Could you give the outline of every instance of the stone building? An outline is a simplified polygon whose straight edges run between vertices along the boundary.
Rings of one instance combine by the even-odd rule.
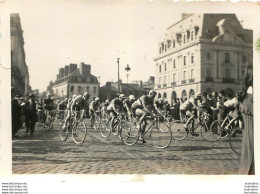
[[[243,81],[243,76],[247,70],[252,70],[253,66],[252,46],[253,38],[253,34],[252,30],[244,29],[235,14],[183,14],[181,20],[167,28],[167,32],[164,40],[159,43],[158,56],[154,57],[156,70],[155,81],[155,88],[158,93],[158,98],[162,97],[170,100],[176,97],[181,98],[186,98],[204,92],[208,92],[224,90],[228,90],[233,93],[240,89]]]
[[[12,95],[16,95],[23,96],[27,95],[31,92],[31,88],[29,82],[29,75],[28,68],[26,64],[26,58],[24,48],[24,44],[23,31],[21,25],[19,14],[11,14],[10,17],[11,42],[11,77]]]
[[[67,97],[67,98],[72,96],[75,94],[77,95],[82,94],[85,92],[89,92],[90,94],[90,101],[99,96],[99,83],[97,77],[91,74],[91,65],[80,63],[79,67],[77,67],[77,64],[71,64],[59,69],[59,74],[57,74],[57,78],[52,89],[54,94],[54,98],[58,98],[63,99]]]

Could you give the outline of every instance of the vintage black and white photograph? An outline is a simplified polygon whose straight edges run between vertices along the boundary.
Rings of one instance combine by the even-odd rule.
[[[171,2],[123,1],[42,1],[38,4],[34,1],[27,1],[22,5],[15,7],[10,15],[11,72],[12,174],[81,174],[88,175],[119,174],[170,175],[255,175],[254,141],[253,80],[253,18],[250,12],[242,13],[231,9],[227,12],[215,11],[208,12],[203,9],[183,9],[183,5]]]

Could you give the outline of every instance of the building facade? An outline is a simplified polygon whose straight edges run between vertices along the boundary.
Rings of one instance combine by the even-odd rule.
[[[11,42],[11,81],[12,91],[13,95],[25,96],[29,94],[31,92],[31,88],[29,82],[29,75],[28,68],[26,64],[26,58],[24,48],[24,44],[23,31],[21,25],[19,14],[11,14],[10,17]]]
[[[167,33],[163,41],[159,42],[159,47],[158,56],[154,59],[156,71],[155,78],[155,89],[158,93],[158,98],[163,98],[170,100],[176,98],[186,98],[204,92],[210,92],[223,90],[227,90],[234,93],[240,89],[242,85],[244,75],[247,70],[251,71],[253,67],[253,49],[253,34],[252,30],[244,29],[238,20],[235,14],[183,14],[182,20],[167,28]]]
[[[54,85],[52,88],[54,94],[54,98],[61,99],[68,98],[74,95],[74,94],[77,95],[82,94],[85,92],[89,92],[90,96],[90,101],[94,100],[95,98],[99,96],[99,83],[97,77],[91,74],[91,65],[80,63],[79,67],[77,67],[77,64],[71,64],[59,69],[59,73],[55,82],[54,81]]]

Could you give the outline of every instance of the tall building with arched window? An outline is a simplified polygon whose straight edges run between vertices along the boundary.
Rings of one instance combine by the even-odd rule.
[[[167,32],[165,38],[159,44],[159,50],[158,55],[154,58],[156,71],[155,76],[155,89],[160,97],[164,97],[168,100],[175,98],[186,98],[204,92],[210,92],[223,90],[227,90],[235,92],[241,88],[246,71],[252,71],[253,67],[253,30],[244,29],[235,14],[183,14],[183,18],[178,22],[167,28]]]

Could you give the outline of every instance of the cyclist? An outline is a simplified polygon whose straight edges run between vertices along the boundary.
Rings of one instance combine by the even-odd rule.
[[[130,119],[132,118],[134,113],[133,112],[131,108],[131,107],[135,100],[136,100],[134,95],[130,95],[128,98],[123,101],[123,105],[124,107],[123,109],[124,113],[128,114],[128,115]]]
[[[48,115],[53,116],[54,116],[54,100],[52,99],[50,94],[47,94],[47,98],[44,99],[44,108],[46,117],[45,122],[45,123],[47,122],[47,118],[50,116]],[[46,127],[46,124],[43,126]]]
[[[90,98],[90,94],[87,92],[86,92],[82,95],[74,96],[74,94],[70,103],[68,103],[69,105],[69,109],[68,114],[65,120],[64,127],[63,126],[64,130],[66,126],[68,121],[69,121],[70,117],[75,115],[76,116],[77,116],[74,111],[78,111],[83,110],[80,119],[82,120],[88,108],[88,99]]]
[[[95,114],[98,112],[100,112],[100,102],[99,102],[100,100],[97,96],[89,105],[89,110],[91,125],[92,128],[94,124]]]
[[[39,118],[39,122],[44,122],[45,118],[44,120],[45,115],[44,114],[44,108],[43,99],[40,99],[38,103],[37,104],[37,109]]]
[[[64,101],[61,101],[58,105],[57,110],[59,118],[61,121],[64,119],[65,109],[66,111],[66,105]]]
[[[123,109],[123,100],[125,99],[125,95],[124,94],[120,94],[119,97],[114,98],[111,102],[107,108],[107,112],[110,116],[111,122],[110,121],[110,126],[112,130],[112,132],[115,132],[115,129],[113,128],[115,121],[116,117],[122,113]]]
[[[145,131],[146,125],[147,127],[147,122],[146,120],[147,116],[151,116],[154,117],[158,112],[154,106],[154,99],[157,93],[153,90],[150,90],[148,94],[149,95],[144,95],[134,102],[131,107],[136,116],[141,117],[137,126],[141,133],[141,135],[140,140],[144,142],[142,143],[146,143],[146,141],[144,139],[143,135]]]
[[[224,102],[225,110],[229,117],[233,118],[232,119],[229,123],[225,128],[226,129],[228,129],[230,125],[234,121],[238,119],[239,123],[239,127],[242,128],[241,113],[240,115],[239,108],[239,104],[238,97],[236,96],[234,97],[233,98],[231,93],[227,94],[227,100],[228,101]],[[237,122],[234,123],[237,124]]]
[[[195,97],[192,97],[188,99],[182,104],[181,104],[180,108],[181,114],[187,116],[188,118],[188,119],[184,125],[184,127],[188,132],[188,126],[190,123],[195,117],[195,113],[194,108],[198,110],[202,111],[202,109],[198,107],[197,102],[197,101],[201,99],[201,95],[200,94]],[[198,134],[195,134],[193,130],[191,131],[191,135],[196,136],[198,136]]]
[[[160,112],[163,110],[164,103],[162,98],[160,98],[154,102],[154,106],[157,111]]]

